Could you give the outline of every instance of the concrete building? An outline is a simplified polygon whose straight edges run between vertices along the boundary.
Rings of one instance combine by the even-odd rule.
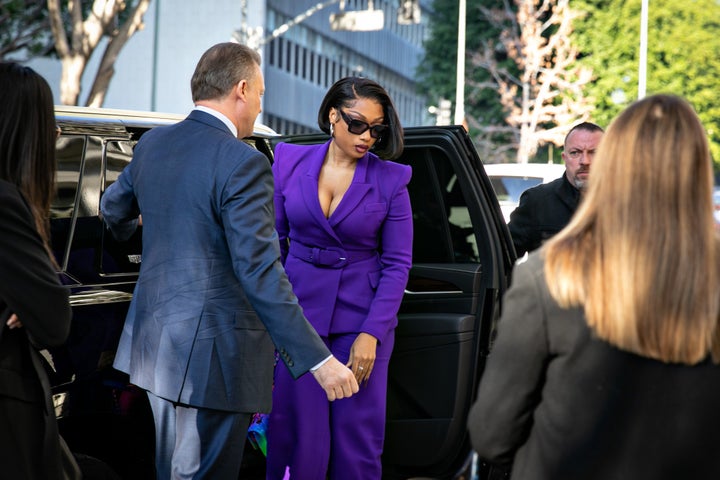
[[[429,123],[426,100],[418,91],[415,76],[416,67],[422,56],[422,43],[425,37],[427,17],[420,24],[400,25],[397,21],[398,0],[374,0],[374,8],[384,12],[384,29],[376,31],[331,31],[328,14],[339,12],[337,6],[326,8],[332,12],[318,12],[264,46],[265,77],[267,92],[264,122],[278,131],[289,133],[303,133],[309,129],[317,130],[317,110],[326,91],[335,80],[350,75],[362,75],[376,80],[388,90],[405,125],[419,125]],[[267,0],[266,32],[270,32],[293,18],[297,13],[315,4],[318,0]],[[346,12],[368,9],[368,1],[345,1]]]
[[[415,80],[415,69],[422,56],[430,1],[421,0],[421,23],[399,25],[397,13],[403,0],[333,0],[210,0],[203,2],[180,0],[153,0],[144,19],[144,28],[133,36],[122,51],[116,64],[116,72],[106,96],[104,107],[176,113],[187,113],[191,108],[190,79],[198,58],[211,45],[238,37],[260,45],[266,86],[262,115],[258,120],[283,133],[299,133],[317,131],[317,110],[328,87],[339,78],[353,74],[369,77],[381,83],[390,93],[405,125],[410,126],[435,123],[427,110],[426,98],[418,91]],[[330,15],[366,10],[371,7],[384,13],[383,29],[375,31],[331,30]],[[59,96],[60,62],[55,60],[39,59],[30,64],[48,79],[58,100]],[[324,6],[272,39],[273,31],[318,5]],[[84,77],[80,103],[84,102],[92,81],[91,74]],[[94,73],[103,48],[99,48],[91,60],[87,71]]]

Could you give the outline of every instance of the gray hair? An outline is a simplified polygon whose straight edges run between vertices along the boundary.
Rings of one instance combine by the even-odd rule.
[[[225,97],[236,84],[242,80],[252,80],[256,73],[255,66],[261,65],[261,57],[256,51],[244,45],[232,42],[226,42],[214,45],[203,54],[198,63],[191,79],[191,89],[193,102],[204,100],[213,100]]]

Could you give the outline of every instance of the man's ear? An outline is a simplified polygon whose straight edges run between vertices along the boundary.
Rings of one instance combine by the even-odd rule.
[[[243,79],[238,82],[235,87],[234,90],[238,98],[245,99],[247,95],[247,92],[248,84],[247,80]]]

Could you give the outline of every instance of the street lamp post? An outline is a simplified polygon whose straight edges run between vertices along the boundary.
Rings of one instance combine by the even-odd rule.
[[[640,45],[639,58],[638,90],[638,99],[642,99],[646,94],[647,61],[648,13],[648,0],[642,0],[641,5]]]
[[[458,31],[456,87],[456,103],[455,108],[454,123],[458,125],[463,124],[465,115],[464,106],[465,67],[465,43],[466,21],[466,0],[459,0]]]
[[[235,30],[232,34],[231,40],[236,42],[243,43],[257,50],[274,39],[285,33],[289,28],[300,23],[318,11],[343,0],[330,0],[318,3],[312,6],[289,21],[274,30],[263,38],[263,27],[252,28],[247,26],[245,19],[247,8],[247,0],[242,0],[241,5],[241,12],[243,16],[240,30]]]

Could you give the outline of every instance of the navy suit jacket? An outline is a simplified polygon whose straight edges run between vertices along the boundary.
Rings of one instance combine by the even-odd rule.
[[[105,221],[118,239],[126,238],[136,229],[138,215],[142,213],[143,243],[141,270],[120,341],[114,367],[130,374],[130,381],[162,398],[192,406],[239,412],[269,411],[271,399],[274,344],[293,377],[298,377],[331,354],[303,315],[280,262],[280,253],[273,212],[273,181],[268,158],[234,137],[225,124],[206,112],[195,110],[183,121],[173,126],[155,128],[144,135],[136,147],[133,160],[104,194],[101,205]]]

